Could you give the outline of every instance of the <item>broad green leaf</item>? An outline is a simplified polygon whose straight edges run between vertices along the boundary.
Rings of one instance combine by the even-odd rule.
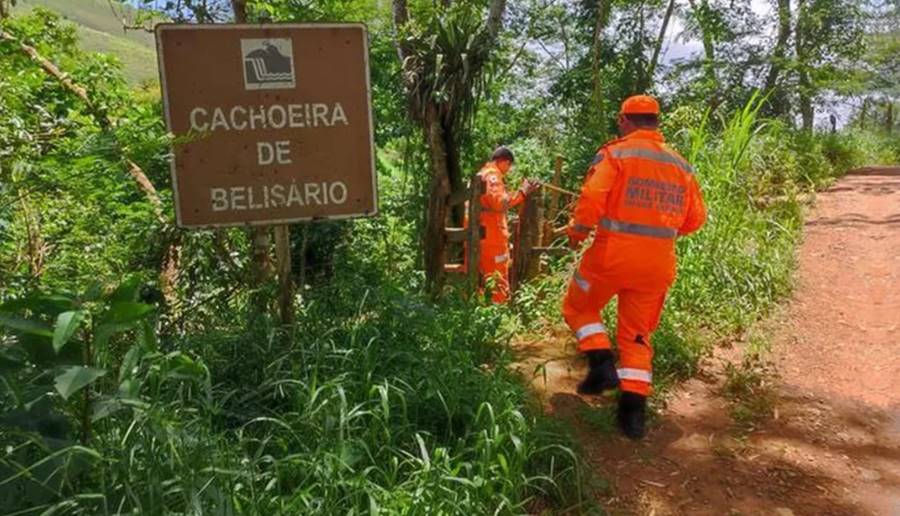
[[[144,351],[155,351],[159,349],[159,345],[156,331],[151,320],[143,319],[140,326],[139,339]]]
[[[206,377],[207,371],[206,366],[181,353],[176,351],[166,356],[166,366],[167,370],[165,376],[168,378],[190,380],[200,380]]]
[[[57,319],[53,337],[53,349],[58,353],[62,348],[68,342],[83,320],[86,314],[84,310],[77,310],[73,311],[67,311],[60,314]]]
[[[0,374],[14,371],[25,367],[25,363],[22,356],[17,356],[18,354],[15,350],[7,346],[0,346]]]
[[[131,276],[123,281],[109,296],[110,301],[116,304],[120,302],[134,302],[137,300],[141,285],[140,279],[136,276]]]
[[[64,294],[54,294],[50,295],[33,295],[17,300],[9,302],[0,307],[0,312],[5,312],[20,313],[24,310],[45,315],[54,316],[62,312],[75,309],[75,302],[71,297]]]
[[[89,302],[97,301],[101,297],[103,293],[103,287],[102,283],[98,281],[93,281],[88,287],[85,291],[82,297],[83,300]]]
[[[153,306],[141,303],[133,302],[117,302],[112,304],[96,328],[94,344],[99,348],[104,347],[111,336],[117,333],[131,330],[137,328],[141,319],[145,317],[154,310]]]
[[[139,320],[155,309],[152,305],[131,301],[118,301],[111,304],[108,310],[104,315],[101,324],[113,323],[118,324],[134,322]]]
[[[96,422],[105,418],[108,416],[117,412],[125,407],[118,398],[112,397],[114,398],[103,399],[94,403],[93,408],[93,412],[91,418],[91,422]]]
[[[119,372],[119,382],[122,382],[129,378],[133,375],[135,368],[140,360],[142,351],[139,345],[135,344],[128,350],[122,360]]]
[[[53,332],[48,325],[40,321],[28,319],[10,313],[0,312],[0,325],[4,326],[17,331],[29,334],[51,337],[53,336]]]
[[[63,373],[59,375],[55,378],[55,387],[65,400],[73,394],[95,381],[99,378],[106,374],[106,370],[81,366],[73,366],[65,369]]]

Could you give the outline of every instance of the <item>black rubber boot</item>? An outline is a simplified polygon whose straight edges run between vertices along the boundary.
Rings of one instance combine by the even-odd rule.
[[[642,439],[646,433],[646,427],[645,423],[646,415],[646,397],[632,392],[622,392],[619,399],[618,410],[618,420],[621,430],[625,436],[631,439],[636,440]]]
[[[613,353],[609,350],[596,350],[586,352],[589,368],[586,378],[578,385],[578,393],[587,395],[600,394],[604,391],[615,389],[619,386],[619,381],[615,367]]]

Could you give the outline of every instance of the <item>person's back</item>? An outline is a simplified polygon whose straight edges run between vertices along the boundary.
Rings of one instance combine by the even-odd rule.
[[[676,262],[674,241],[678,234],[687,234],[702,225],[703,213],[702,206],[698,209],[696,196],[698,191],[692,168],[678,153],[666,146],[660,134],[654,130],[640,129],[614,142],[602,150],[603,158],[614,171],[606,177],[596,176],[596,180],[585,185],[586,189],[592,187],[604,190],[606,181],[612,180],[605,202],[605,206],[588,216],[598,221],[595,243],[587,252],[586,259],[601,264],[604,271],[621,274],[634,288],[670,283],[674,279]]]
[[[568,230],[571,246],[576,247],[596,229],[594,241],[574,273],[562,306],[564,318],[578,339],[578,351],[588,358],[589,370],[578,391],[583,394],[595,394],[618,387],[622,390],[619,400],[619,423],[627,437],[638,438],[644,436],[646,398],[651,393],[653,350],[651,336],[658,325],[668,290],[674,280],[676,270],[675,239],[701,228],[706,216],[701,193],[691,167],[681,156],[666,146],[658,127],[659,106],[654,98],[640,95],[625,100],[618,122],[623,137],[601,148],[588,172]],[[613,297],[618,297],[617,343],[620,368],[616,370],[612,345],[600,312]]]
[[[477,175],[485,185],[486,192],[482,197],[482,207],[480,215],[480,223],[485,233],[481,236],[484,241],[503,247],[507,247],[509,236],[507,211],[511,206],[504,180],[504,175],[493,160],[483,164]]]
[[[480,245],[479,269],[483,286],[493,283],[492,299],[493,303],[503,303],[509,299],[509,271],[510,263],[507,213],[510,208],[521,204],[527,194],[536,186],[525,180],[517,193],[512,196],[508,194],[505,183],[505,177],[514,162],[514,156],[508,148],[501,146],[495,150],[490,161],[483,166],[476,176],[484,182],[485,192],[480,198],[481,212],[478,222],[483,230]]]

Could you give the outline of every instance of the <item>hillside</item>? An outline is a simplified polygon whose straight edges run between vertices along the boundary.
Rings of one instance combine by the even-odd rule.
[[[82,48],[90,52],[101,52],[116,56],[122,63],[124,72],[130,83],[135,84],[150,80],[156,80],[157,76],[156,58],[154,36],[148,32],[133,30],[125,31],[121,22],[111,8],[108,0],[19,0],[15,12],[24,13],[38,6],[44,7],[57,12],[77,26]],[[127,12],[131,10],[126,7]]]

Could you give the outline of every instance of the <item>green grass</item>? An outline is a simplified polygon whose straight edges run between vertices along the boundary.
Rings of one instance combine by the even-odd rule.
[[[114,56],[121,62],[124,74],[130,84],[136,85],[148,81],[157,80],[157,65],[154,36],[150,33],[138,30],[124,30],[122,24],[110,8],[107,0],[20,0],[14,10],[14,14],[24,14],[36,7],[45,7],[58,13],[67,20],[76,25],[81,47],[86,51],[104,53]],[[125,6],[125,12],[130,15],[134,10]],[[117,8],[116,13],[122,12]]]

